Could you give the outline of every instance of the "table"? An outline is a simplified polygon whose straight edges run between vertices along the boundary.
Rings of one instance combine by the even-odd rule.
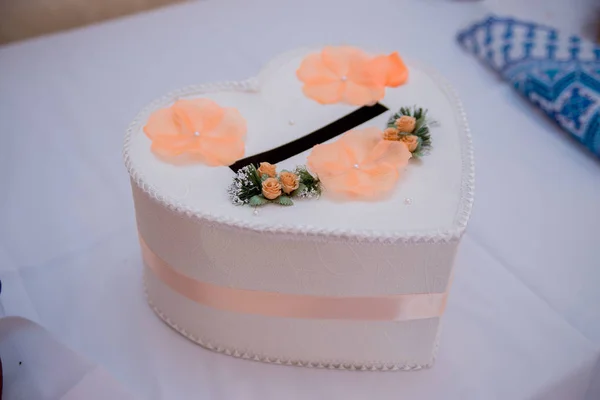
[[[64,344],[106,369],[127,389],[145,399],[355,399],[596,399],[600,398],[600,263],[598,239],[600,232],[600,163],[529,106],[453,41],[457,29],[491,10],[534,18],[576,32],[592,1],[490,1],[470,3],[386,0],[354,1],[238,1],[210,0],[171,7],[81,29],[0,47],[0,276],[3,286],[0,303],[4,315],[19,315],[40,323]],[[341,43],[397,49],[407,58],[419,59],[441,71],[457,88],[469,113],[476,154],[477,190],[472,219],[457,258],[456,275],[443,325],[441,346],[434,369],[413,373],[362,373],[285,367],[251,362],[213,353],[191,343],[159,321],[143,300],[142,271],[128,177],[120,158],[124,129],[143,105],[170,90],[205,81],[245,79],[276,54],[296,46]]]

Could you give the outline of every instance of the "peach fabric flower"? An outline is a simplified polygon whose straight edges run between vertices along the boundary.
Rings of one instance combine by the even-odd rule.
[[[390,141],[382,139],[383,132],[376,127],[346,132],[338,141],[324,144],[316,145],[308,157],[307,164],[311,171],[317,175],[328,192],[342,198],[374,200],[383,197],[393,189],[400,176],[400,169],[406,165],[411,157],[411,153],[401,141]]]
[[[276,175],[276,166],[267,162],[261,162],[258,169],[257,170],[261,176],[264,174],[268,175],[270,177],[275,177]]]
[[[299,178],[296,174],[286,171],[280,172],[279,179],[284,193],[289,194],[295,190],[299,188]]]
[[[397,87],[405,83],[408,78],[408,69],[401,58],[398,52],[391,53],[393,54],[376,56],[370,63],[369,67],[372,73],[376,78],[378,83],[388,87]]]
[[[268,178],[262,182],[262,193],[264,197],[270,200],[274,200],[281,195],[281,186],[279,182],[276,178]]]
[[[418,137],[414,135],[405,135],[400,138],[400,139],[406,146],[411,153],[415,151],[419,144]]]
[[[144,132],[152,141],[151,150],[160,157],[171,159],[176,158],[196,162],[201,162],[211,166],[231,165],[244,155],[245,147],[244,140],[246,132],[246,122],[239,112],[233,108],[223,108],[211,100],[207,99],[195,99],[191,100],[178,100],[170,107],[158,110],[151,114],[144,128]]]
[[[319,53],[312,53],[305,57],[297,71],[297,77],[304,83],[303,91],[306,96],[322,104],[330,104],[343,102],[354,105],[362,105],[373,104],[384,97],[386,86],[396,87],[406,81],[409,72],[397,53],[386,56],[371,57],[361,50],[353,47],[333,47],[327,46]]]
[[[404,115],[397,119],[396,118],[395,124],[397,128],[400,132],[408,133],[412,133],[414,131],[416,124],[416,119],[413,117]]]

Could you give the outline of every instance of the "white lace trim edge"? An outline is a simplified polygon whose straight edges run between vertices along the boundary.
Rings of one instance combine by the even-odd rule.
[[[297,366],[301,367],[325,369],[361,371],[416,371],[430,368],[434,365],[439,346],[441,326],[438,329],[434,345],[431,361],[425,364],[415,364],[380,362],[356,363],[329,361],[315,361],[296,359],[290,359],[283,357],[266,356],[246,351],[238,351],[237,349],[213,344],[202,338],[194,335],[188,332],[164,313],[160,308],[153,303],[148,294],[147,287],[144,278],[144,290],[146,299],[150,307],[163,322],[180,334],[189,340],[209,350],[219,353],[238,358],[255,361],[280,365]]]

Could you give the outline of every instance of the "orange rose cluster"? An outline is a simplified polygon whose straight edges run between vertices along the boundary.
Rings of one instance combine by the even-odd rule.
[[[283,194],[289,195],[299,188],[300,180],[299,176],[292,172],[286,171],[282,171],[277,178],[276,166],[266,162],[262,162],[257,170],[261,176],[268,176],[262,182],[262,195],[269,200],[274,200]]]
[[[422,151],[430,147],[431,143],[428,122],[426,118],[427,111],[420,108],[413,107],[415,109],[403,108],[397,113],[392,116],[388,121],[387,126],[383,133],[383,139],[389,141],[397,141],[403,143],[414,157],[422,156]]]
[[[282,171],[278,173],[276,166],[267,162],[262,162],[257,169],[254,165],[249,165],[238,171],[233,183],[229,188],[230,197],[233,203],[237,205],[241,205],[248,204],[255,207],[264,205],[270,202],[286,206],[294,205],[292,198],[297,197],[305,198],[318,197],[321,192],[320,180],[314,176],[303,166],[299,166],[293,171]]]
[[[395,127],[386,128],[384,132],[384,140],[400,141],[403,142],[411,153],[415,151],[419,143],[417,136],[410,134],[414,131],[416,123],[416,118],[409,116],[402,116],[395,120]]]

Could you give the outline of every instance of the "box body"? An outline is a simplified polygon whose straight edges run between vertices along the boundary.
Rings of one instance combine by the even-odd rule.
[[[442,293],[447,291],[459,239],[411,238],[394,241],[341,236],[262,232],[199,219],[166,206],[132,183],[139,234],[153,253],[182,275],[220,287],[286,294],[334,297],[378,297],[401,294]],[[231,355],[263,361],[299,365],[357,369],[416,369],[431,366],[437,345],[440,317],[383,321],[333,319],[287,318],[234,312],[211,307],[189,299],[161,280],[150,268],[145,267],[145,283],[149,304],[162,319],[185,336],[207,348]]]

